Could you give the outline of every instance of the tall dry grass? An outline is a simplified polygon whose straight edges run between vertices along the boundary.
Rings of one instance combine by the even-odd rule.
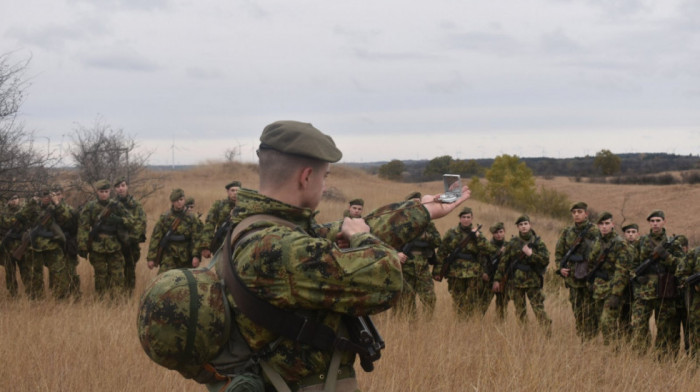
[[[700,380],[695,363],[682,355],[676,362],[658,362],[651,355],[639,357],[624,348],[617,353],[602,345],[601,339],[582,345],[575,336],[573,319],[565,290],[551,273],[548,277],[546,308],[553,321],[553,335],[548,339],[541,334],[533,317],[522,327],[514,320],[512,303],[505,323],[497,322],[492,308],[483,319],[459,322],[455,319],[445,282],[437,284],[438,303],[434,320],[411,322],[393,318],[390,311],[376,316],[375,320],[388,345],[374,372],[365,374],[357,367],[361,388],[366,391],[562,391],[634,391],[697,390]],[[95,301],[91,269],[87,261],[81,261],[78,270],[82,278],[83,299],[76,303],[58,303],[52,300],[32,302],[25,299],[11,300],[3,289],[0,298],[0,379],[1,391],[198,391],[204,388],[152,363],[143,352],[138,342],[135,325],[138,296],[119,304]],[[257,188],[255,167],[248,165],[208,165],[184,172],[171,173],[164,189],[146,204],[150,229],[158,215],[169,207],[168,194],[173,187],[180,187],[197,199],[198,209],[205,213],[214,200],[225,197],[223,185],[233,179],[241,179],[246,187]],[[347,198],[362,197],[368,210],[401,198],[413,190],[431,193],[440,191],[440,183],[412,184],[389,183],[355,170],[339,166],[334,168],[327,184],[340,190]],[[475,221],[487,226],[503,220],[509,233],[515,233],[514,221],[520,213],[468,200],[475,213]],[[566,223],[532,215],[534,227],[552,251],[559,231]],[[319,221],[338,220],[347,204],[340,201],[323,201]],[[137,294],[156,273],[147,269],[143,260],[137,266]],[[454,213],[436,223],[441,233],[459,221]],[[677,206],[658,202],[658,207],[673,212]],[[694,194],[698,189],[682,187],[676,193]],[[633,193],[627,205],[637,204],[636,197],[647,196]],[[575,194],[586,195],[585,183]],[[698,215],[687,216],[697,226]]]

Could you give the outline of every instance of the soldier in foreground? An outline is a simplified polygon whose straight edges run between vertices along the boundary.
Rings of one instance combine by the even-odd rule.
[[[259,151],[260,191],[240,190],[235,222],[260,214],[268,214],[292,223],[296,228],[263,220],[248,227],[234,252],[233,268],[243,285],[260,300],[286,310],[303,313],[310,320],[316,320],[337,335],[343,320],[376,313],[388,309],[401,291],[401,267],[395,248],[412,240],[415,234],[425,231],[431,219],[442,217],[470,196],[466,188],[457,203],[447,205],[434,202],[433,196],[424,196],[422,203],[416,200],[389,205],[362,219],[345,218],[339,230],[322,230],[314,221],[315,211],[321,200],[331,163],[339,161],[342,155],[331,138],[309,124],[292,121],[281,121],[268,125],[263,132]],[[316,348],[270,332],[271,327],[255,324],[247,315],[237,312],[236,321],[243,336],[254,352],[270,348],[269,366],[292,390],[307,391],[335,386],[336,391],[357,391],[353,366],[355,354],[332,345]],[[350,247],[341,251],[334,242],[341,237]],[[296,336],[305,335],[306,329],[302,328]]]
[[[423,233],[413,241],[403,245],[398,253],[401,262],[404,282],[401,296],[394,310],[397,314],[406,316],[413,321],[417,317],[416,304],[417,295],[423,307],[423,314],[427,320],[432,318],[436,302],[435,290],[430,267],[436,264],[436,257],[435,250],[441,245],[441,237],[435,225],[431,222]],[[409,195],[406,200],[420,199],[421,195],[418,191]]]
[[[483,291],[490,289],[486,287],[489,278],[484,268],[485,261],[492,252],[492,250],[478,228],[472,226],[473,217],[472,208],[466,207],[459,213],[459,224],[446,232],[438,251],[438,262],[433,269],[434,280],[441,281],[444,277],[448,277],[448,290],[452,296],[454,308],[460,319],[466,319],[479,312],[483,313],[484,308],[483,297]]]
[[[135,288],[135,265],[139,261],[141,253],[140,244],[145,242],[146,238],[145,234],[146,232],[147,217],[145,212],[141,203],[134,198],[128,191],[129,187],[126,177],[120,177],[114,183],[114,190],[116,194],[116,199],[131,216],[133,219],[133,227],[127,233],[123,233],[122,253],[124,258],[124,273],[125,289],[130,296]]]
[[[587,203],[579,202],[574,204],[570,210],[574,224],[564,229],[557,242],[555,255],[558,273],[565,279],[566,286],[569,290],[569,297],[574,315],[577,335],[584,341],[594,338],[598,332],[598,325],[593,298],[587,282],[588,275],[597,258],[600,251],[599,234],[597,227],[588,220]]]
[[[504,222],[499,222],[489,228],[492,237],[489,242],[493,251],[487,260],[486,269],[489,276],[489,281],[488,286],[493,288],[495,274],[502,262],[505,251],[506,244],[505,237],[506,236]],[[505,320],[508,300],[507,294],[502,289],[497,292],[493,290],[486,290],[484,301],[487,305],[485,310],[487,310],[493,296],[495,295],[496,299],[496,310],[497,318],[502,321]]]
[[[77,299],[81,297],[81,288],[80,277],[76,270],[79,263],[78,256],[78,242],[77,237],[79,222],[79,215],[78,211],[66,203],[64,197],[62,185],[58,184],[53,187],[53,191],[63,208],[67,211],[64,215],[60,216],[57,222],[65,237],[64,255],[69,281],[68,291],[70,295]],[[49,276],[50,287],[53,287],[53,276]]]
[[[195,243],[197,235],[197,229],[201,223],[198,219],[185,208],[185,194],[183,190],[178,188],[173,190],[170,195],[171,209],[161,215],[154,227],[150,240],[147,260],[149,270],[159,266],[159,274],[171,269],[197,267],[199,263],[198,254],[195,249]]]
[[[649,320],[653,312],[657,328],[657,334],[654,346],[660,356],[676,357],[680,347],[680,319],[676,304],[680,295],[675,284],[675,272],[684,255],[680,245],[675,237],[668,237],[665,228],[666,221],[664,212],[660,210],[655,210],[647,217],[650,227],[649,234],[644,236],[640,239],[639,257],[633,267],[633,276],[634,300],[632,308],[632,328],[635,334],[634,348],[641,353],[645,353],[650,345]]]
[[[527,322],[526,307],[526,296],[529,302],[537,320],[547,336],[551,336],[551,320],[544,309],[543,276],[549,263],[549,252],[545,245],[531,228],[530,218],[526,215],[522,215],[515,221],[519,234],[508,242],[501,262],[495,275],[493,286],[493,292],[507,291],[508,298],[513,299],[516,315],[521,323]]]
[[[21,209],[20,202],[18,195],[12,195],[6,204],[5,208],[0,210],[0,233],[2,240],[2,245],[0,248],[0,265],[4,265],[5,269],[6,287],[11,297],[18,297],[18,290],[17,271],[19,268],[23,283],[27,288],[29,282],[26,276],[27,272],[22,270],[22,260],[15,260],[12,256],[12,252],[21,243],[22,233],[19,228],[15,215]]]
[[[628,278],[627,284],[621,299],[619,325],[619,330],[628,342],[629,342],[633,335],[631,319],[632,319],[631,310],[634,297],[632,285]],[[639,255],[639,240],[640,236],[639,231],[639,227],[635,222],[622,227],[622,231],[624,234],[624,238],[630,246],[629,249],[632,263],[636,265]]]
[[[630,275],[630,269],[634,259],[635,253],[625,239],[618,236],[614,229],[613,215],[608,212],[602,212],[597,221],[597,226],[601,235],[601,252],[591,272],[589,279],[598,317],[600,321],[600,327],[605,345],[608,345],[620,337],[622,330],[618,324],[626,325],[620,321],[620,312],[623,302],[626,302],[625,294],[628,290]]]
[[[94,185],[96,192],[97,198],[87,203],[81,212],[78,234],[78,252],[81,257],[88,259],[94,270],[95,290],[99,298],[104,298],[108,293],[111,299],[118,299],[126,293],[125,288],[124,266],[125,262],[122,248],[122,244],[126,238],[119,238],[120,233],[131,232],[134,227],[134,219],[121,203],[110,198],[111,188],[110,182],[106,180],[99,180]]]
[[[240,181],[233,181],[225,185],[227,195],[227,199],[218,200],[212,205],[208,213],[196,245],[198,251],[197,259],[200,255],[204,258],[210,258],[213,252],[216,252],[222,244],[227,231],[231,228],[231,214],[236,204],[238,192],[242,186]]]

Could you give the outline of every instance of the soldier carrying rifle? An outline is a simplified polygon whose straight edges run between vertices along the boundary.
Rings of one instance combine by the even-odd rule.
[[[199,225],[197,217],[185,208],[185,194],[183,190],[178,188],[173,190],[170,195],[171,206],[170,210],[161,215],[152,232],[147,257],[148,267],[152,269],[159,266],[159,274],[171,269],[196,267],[198,263],[195,245]]]
[[[215,201],[208,213],[199,238],[196,245],[198,262],[200,255],[204,258],[210,258],[212,254],[217,251],[222,244],[227,232],[232,229],[231,215],[233,210],[236,205],[237,195],[242,185],[240,181],[233,181],[225,185],[227,193],[227,198]]]

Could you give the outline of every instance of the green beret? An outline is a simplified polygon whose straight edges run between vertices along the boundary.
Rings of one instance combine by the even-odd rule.
[[[578,202],[574,204],[573,205],[570,210],[571,211],[575,209],[581,209],[585,211],[587,211],[587,209],[588,205],[584,202]]]
[[[231,188],[232,187],[238,187],[240,188],[242,186],[240,181],[233,181],[225,185],[225,189],[227,190]]]
[[[624,232],[628,230],[629,229],[634,229],[638,231],[639,231],[639,227],[636,223],[633,223],[626,225],[622,227],[622,231]]]
[[[652,218],[657,217],[661,218],[665,220],[665,213],[661,210],[655,210],[648,216],[646,220],[648,221]]]
[[[122,183],[122,182],[126,182],[128,186],[128,182],[127,179],[125,176],[121,176],[117,178],[114,183],[113,186],[116,187]]]
[[[175,189],[173,189],[170,195],[170,201],[173,202],[174,202],[185,196],[185,194],[183,190],[179,188]]]
[[[465,207],[460,211],[459,216],[460,218],[463,215],[468,214],[472,214],[472,209],[469,207]]]
[[[277,121],[265,127],[260,138],[260,149],[272,149],[283,153],[301,156],[332,163],[339,161],[342,157],[342,153],[336,146],[331,137],[323,133],[308,123],[304,123],[295,121]]]
[[[613,218],[613,215],[609,212],[605,211],[607,212],[602,212],[598,219],[597,218],[597,223],[599,224],[604,221],[609,220]]]
[[[355,205],[365,206],[364,205],[364,200],[360,198],[355,198],[357,199],[350,200],[349,204],[350,206]]]
[[[519,216],[515,222],[516,226],[517,225],[520,223],[525,221],[530,222],[530,220],[529,216],[525,215],[521,215],[520,218]]]
[[[490,233],[494,234],[495,233],[500,230],[505,229],[504,227],[504,223],[503,222],[499,222],[489,228]]]
[[[185,205],[187,206],[191,206],[195,204],[195,199],[192,197],[187,197],[185,201]]]
[[[414,191],[407,196],[405,200],[409,200],[418,198],[419,200],[422,196],[421,193],[416,191]]]
[[[110,189],[110,184],[108,180],[104,179],[103,179],[96,182],[95,181],[94,188],[97,190],[106,190]]]
[[[61,192],[63,191],[63,187],[59,184],[54,184],[51,189],[54,192]]]

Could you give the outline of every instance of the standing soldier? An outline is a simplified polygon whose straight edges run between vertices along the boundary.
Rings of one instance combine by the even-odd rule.
[[[621,299],[619,325],[620,331],[627,341],[631,340],[633,333],[631,322],[632,317],[631,312],[632,304],[634,299],[633,288],[628,279],[624,293]],[[639,231],[639,227],[635,222],[622,227],[624,238],[630,246],[631,260],[633,264],[638,260],[639,254],[639,240],[640,236]]]
[[[641,352],[645,352],[650,345],[649,320],[653,311],[657,329],[657,334],[654,346],[659,355],[676,356],[680,347],[680,319],[676,305],[679,295],[675,282],[675,272],[679,263],[683,258],[683,252],[675,236],[670,238],[666,235],[664,211],[655,210],[646,218],[650,225],[650,233],[640,238],[640,249],[639,258],[633,266],[634,270],[633,276],[634,300],[632,310],[632,327],[635,332],[634,347]]]
[[[17,269],[19,268],[25,288],[29,288],[29,281],[26,275],[26,271],[23,272],[22,261],[15,260],[12,256],[12,252],[21,243],[22,234],[19,228],[15,215],[20,209],[19,199],[18,195],[12,195],[6,204],[5,208],[1,210],[0,221],[0,234],[2,239],[2,243],[0,249],[0,264],[5,265],[5,270],[6,286],[11,297],[18,297],[18,284],[16,274]]]
[[[700,351],[700,247],[697,247],[687,254],[686,259],[679,263],[676,273],[683,290],[684,301],[687,309],[688,331],[686,335],[690,348],[690,355],[695,357],[696,361],[700,364],[700,354],[697,353]]]
[[[438,251],[438,261],[433,270],[433,278],[440,282],[444,277],[448,277],[448,289],[453,299],[453,304],[459,318],[465,320],[483,308],[483,293],[488,277],[484,270],[484,261],[492,251],[486,240],[477,228],[472,228],[473,214],[471,208],[466,207],[459,213],[459,224],[446,232]]]
[[[196,232],[198,226],[196,217],[185,208],[185,195],[183,190],[178,188],[173,190],[170,195],[171,207],[169,211],[161,215],[153,230],[150,240],[147,258],[149,270],[159,266],[158,274],[168,270],[178,268],[188,268],[197,267],[199,263],[195,248]]]
[[[114,188],[116,195],[116,199],[131,216],[133,219],[133,226],[128,233],[122,233],[120,237],[126,239],[122,244],[122,252],[124,259],[124,275],[125,287],[128,294],[131,295],[135,287],[135,265],[139,261],[141,252],[140,244],[145,242],[146,238],[145,234],[146,232],[147,217],[141,203],[128,193],[128,183],[126,177],[119,177],[114,184]]]
[[[215,201],[208,212],[201,234],[201,238],[197,240],[198,258],[200,254],[205,258],[210,258],[212,253],[217,251],[223,242],[226,233],[231,226],[231,214],[236,204],[237,194],[242,185],[240,181],[232,181],[225,186],[228,198]]]
[[[531,228],[530,218],[526,215],[522,215],[515,221],[520,235],[511,239],[506,246],[505,252],[496,272],[493,285],[493,292],[508,292],[508,298],[513,299],[516,315],[521,323],[527,322],[526,307],[526,296],[529,302],[537,320],[547,336],[551,336],[551,320],[544,309],[543,277],[549,262],[549,252],[545,245]]]
[[[557,242],[555,255],[557,267],[557,271],[565,280],[566,287],[569,288],[569,297],[574,315],[577,335],[584,341],[594,338],[597,334],[598,324],[593,297],[588,287],[587,276],[600,251],[599,234],[597,227],[588,220],[587,203],[579,202],[574,204],[570,210],[574,224],[564,229]]]
[[[47,266],[53,278],[54,286],[52,290],[53,298],[62,299],[68,295],[69,278],[63,251],[65,240],[64,234],[56,222],[69,213],[47,186],[40,192],[38,200],[34,199],[27,203],[17,214],[17,218],[27,230],[24,234],[21,245],[14,251],[15,259],[21,259],[22,254],[25,258],[25,262],[29,264],[31,279],[29,294],[30,299],[42,298],[44,294],[43,266]],[[26,248],[31,251],[25,253]]]
[[[487,287],[493,287],[496,272],[503,259],[506,244],[505,237],[506,235],[503,221],[498,223],[490,227],[489,230],[492,235],[490,242],[493,252],[487,260],[486,269],[489,276],[489,283]],[[492,290],[485,290],[485,296],[484,301],[486,305],[484,311],[487,310],[493,296],[495,295],[496,299],[496,310],[497,318],[502,321],[505,320],[508,298],[503,289],[496,292]]]
[[[627,300],[625,295],[628,291],[630,269],[634,259],[635,253],[629,244],[615,232],[612,213],[603,212],[597,220],[597,226],[601,235],[601,252],[593,267],[589,278],[596,308],[596,313],[600,320],[600,327],[603,337],[604,344],[608,345],[620,336],[621,329],[617,326],[620,321],[620,312],[622,304]]]
[[[402,265],[403,281],[402,293],[395,308],[396,314],[406,314],[412,321],[416,316],[416,294],[423,306],[423,313],[427,320],[431,319],[434,313],[436,298],[430,267],[436,265],[436,258],[435,249],[441,245],[441,237],[434,224],[430,222],[424,232],[414,240],[404,245],[398,253]],[[409,195],[406,200],[421,199],[421,193],[415,192]]]
[[[93,185],[96,190],[97,199],[87,203],[81,212],[78,235],[78,251],[80,256],[88,259],[94,269],[95,291],[101,299],[108,292],[111,298],[115,299],[125,294],[124,259],[122,244],[128,239],[122,234],[132,232],[134,225],[134,220],[122,204],[115,200],[110,200],[110,182],[106,180],[100,180]]]
[[[355,198],[357,199],[350,200],[348,208],[346,212],[345,216],[352,218],[361,218],[362,216],[364,205],[364,200],[360,198]]]
[[[68,292],[77,299],[81,297],[80,277],[77,272],[78,260],[78,250],[77,237],[79,222],[79,212],[65,202],[62,185],[57,184],[53,187],[53,191],[60,203],[66,211],[66,213],[57,218],[57,222],[65,237],[65,260],[69,281]],[[53,283],[53,276],[50,275],[50,288]]]

